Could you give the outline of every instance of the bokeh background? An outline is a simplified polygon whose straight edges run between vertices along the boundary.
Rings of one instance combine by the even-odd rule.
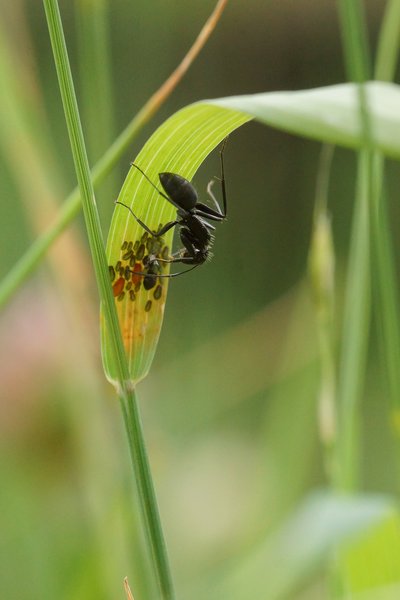
[[[316,409],[319,382],[314,307],[306,274],[320,146],[251,122],[232,135],[225,154],[230,219],[218,227],[212,263],[171,282],[162,333],[152,372],[139,388],[141,410],[171,561],[179,592],[188,596],[209,576],[230,570],[311,491],[326,486]],[[80,216],[0,314],[0,598],[26,600],[123,598],[122,579],[127,574],[138,598],[154,598],[142,553],[126,443],[115,393],[102,376],[98,327],[98,299],[83,224]],[[45,227],[76,183],[42,4],[27,0],[1,0],[0,45],[0,99],[1,272],[4,276]],[[301,89],[345,81],[341,39],[336,6],[332,0],[231,1],[214,34],[184,80],[137,139],[97,193],[105,237],[117,194],[132,160],[155,127],[180,107],[199,99],[265,91]],[[60,3],[90,157],[92,165],[182,58],[214,6],[213,0],[64,1]],[[363,451],[362,486],[367,491],[396,492],[393,480],[392,443],[386,417],[383,378],[372,350],[361,427],[369,433]],[[351,151],[335,151],[329,194],[335,245],[338,323],[352,216],[356,158]],[[322,571],[290,597],[307,599],[328,597]],[[219,168],[217,154],[209,157],[193,180],[201,193]],[[371,44],[374,48],[384,2],[367,2]],[[388,165],[388,190],[398,185],[398,166]],[[258,597],[268,598],[261,577]],[[390,207],[393,222],[399,217],[397,204]]]

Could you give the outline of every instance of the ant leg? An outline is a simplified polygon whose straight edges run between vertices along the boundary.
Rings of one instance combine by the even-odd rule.
[[[179,276],[184,274],[200,266],[202,264],[200,263],[196,263],[189,268],[179,272],[171,273],[167,274],[163,274],[157,275],[157,277],[164,278],[171,278]]]
[[[171,278],[176,277],[193,270],[194,269],[200,266],[203,263],[196,263],[189,268],[183,271],[174,273],[164,274],[150,274],[150,276],[154,277],[155,279],[160,278]],[[149,273],[144,272],[130,271],[136,275],[145,277],[149,275]]]
[[[163,235],[173,227],[181,223],[181,221],[180,220],[176,220],[174,221],[168,222],[155,234],[153,234],[155,238],[156,237],[160,237]]]
[[[170,264],[175,263],[192,264],[193,262],[193,257],[191,256],[185,256],[181,255],[181,253],[184,249],[182,247],[181,251],[179,251],[175,253],[168,259],[156,258],[155,261],[162,263]]]
[[[208,183],[207,188],[207,193],[214,203],[216,207],[217,211],[216,213],[213,209],[209,209],[214,214],[217,214],[223,218],[226,216],[222,211],[219,204],[214,195],[211,189],[215,181],[215,179],[217,179],[221,182],[221,178],[215,177]]]
[[[162,258],[156,258],[153,260],[159,262],[169,264],[177,261],[174,259],[178,259],[181,255],[181,251],[178,251],[169,256],[171,257],[166,259]]]
[[[168,222],[157,232],[152,231],[141,219],[137,217],[130,207],[123,203],[119,201],[115,201],[115,204],[118,204],[128,209],[135,219],[141,226],[144,230],[148,232],[152,237],[160,237],[166,233],[170,229],[181,222],[177,221],[179,220]]]
[[[156,261],[159,262],[170,264],[174,263],[191,264],[193,263],[193,257],[189,256],[173,256],[169,259],[163,259],[157,258]]]
[[[196,214],[203,217],[213,220],[217,221],[221,221],[225,220],[225,216],[222,212],[220,207],[214,196],[212,195],[212,199],[214,200],[216,205],[218,209],[217,211],[211,208],[207,205],[199,202],[196,205]],[[207,190],[208,192],[208,187]]]
[[[181,241],[184,247],[177,251],[167,259],[160,258],[156,258],[155,261],[169,264],[174,263],[193,264],[196,260],[196,251],[190,231],[185,228],[181,228],[180,233]]]
[[[200,266],[201,263],[197,263],[195,264],[189,268],[184,270],[184,271],[167,274],[162,275],[158,275],[158,277],[169,278],[171,278],[179,276],[191,271],[199,266]]]
[[[225,219],[227,215],[227,200],[225,180],[224,161],[224,153],[229,136],[228,136],[224,139],[220,152],[221,174],[221,185],[223,201],[223,206],[224,208],[223,215]]]
[[[214,203],[217,210],[215,210],[201,203],[197,203],[196,207],[200,216],[208,217],[213,220],[224,220],[227,215],[227,200],[223,157],[228,137],[226,137],[223,142],[220,152],[221,172],[221,177],[214,177],[208,184],[207,189],[207,193]],[[221,183],[223,202],[223,212],[211,189],[215,179],[219,180]]]
[[[139,166],[134,163],[131,163],[131,166],[135,167],[146,179],[158,193],[160,195],[164,198],[170,202],[171,200],[169,197],[160,190],[157,187],[144,172]]]

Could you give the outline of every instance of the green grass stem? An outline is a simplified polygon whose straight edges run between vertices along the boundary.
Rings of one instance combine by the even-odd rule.
[[[334,296],[335,288],[335,255],[328,203],[329,180],[334,149],[332,145],[324,144],[321,150],[317,180],[312,236],[309,255],[309,274],[314,298],[315,314],[319,345],[320,373],[320,383],[318,403],[320,439],[324,447],[326,472],[331,475],[332,465],[332,453],[335,443],[337,425],[336,408],[336,377]]]
[[[108,0],[96,0],[96,2],[87,2],[87,0],[75,0],[75,11],[77,27],[77,38],[79,65],[79,87],[82,98],[82,107],[81,111],[85,132],[85,138],[88,150],[88,155],[93,162],[99,159],[115,137],[113,107],[114,107],[112,77],[111,55],[111,47],[109,30],[110,18],[109,12],[110,8]]]
[[[359,422],[359,405],[366,374],[366,359],[370,317],[370,263],[369,186],[370,154],[367,150],[359,154],[358,176],[353,223],[351,235],[350,252],[346,285],[345,308],[342,335],[342,348],[339,369],[337,402],[338,406],[338,423],[335,474],[334,481],[339,489],[346,491],[354,491],[357,486],[358,478]]]
[[[400,40],[400,0],[388,0],[382,22],[380,34],[378,39],[378,43],[375,70],[375,78],[382,81],[392,81],[394,78],[396,67],[398,60],[398,55]]]
[[[110,34],[110,12],[111,8],[109,0],[98,0],[92,3],[85,0],[75,0],[75,12],[77,28],[77,48],[78,52],[80,104],[86,142],[90,163],[94,164],[112,143],[116,135],[112,67],[112,52]],[[114,197],[120,186],[118,173],[115,169],[96,193],[99,206],[107,205],[108,200]]]
[[[375,153],[373,166],[374,172],[375,188],[373,192],[373,202],[371,214],[372,244],[373,255],[372,264],[374,275],[374,295],[381,348],[382,366],[386,376],[392,413],[390,419],[393,430],[398,440],[400,439],[400,371],[399,367],[400,361],[400,326],[398,310],[399,304],[392,236],[387,211],[386,197],[383,191],[384,159],[382,155]]]
[[[364,141],[364,148],[359,151],[357,184],[346,287],[341,354],[339,366],[337,399],[338,425],[333,482],[339,490],[354,491],[358,484],[359,421],[359,407],[366,371],[367,349],[370,325],[370,214],[371,192],[371,152],[369,148],[373,134],[371,130],[365,89],[362,84],[368,79],[370,62],[364,9],[360,0],[339,0],[338,4],[345,56],[345,64],[349,79],[360,84],[359,91],[360,122]]]
[[[118,366],[120,387],[119,393],[139,495],[148,550],[152,556],[156,579],[159,585],[163,599],[172,600],[174,596],[171,576],[151,477],[135,395],[129,384],[129,372],[122,341],[111,288],[105,251],[95,199],[73,83],[57,0],[44,0],[44,4],[60,89],[82,203],[96,278],[111,342],[115,353],[115,361]]]
[[[399,420],[400,416],[400,321],[398,311],[399,302],[392,236],[388,215],[387,202],[383,187],[384,175],[384,157],[376,152],[374,160],[374,180],[375,184],[371,217],[373,253],[373,266],[376,273],[376,294],[375,301],[377,309],[377,317],[382,347],[383,368],[386,372],[389,392],[392,408],[391,420],[396,437],[400,438]],[[383,18],[379,37],[375,69],[375,78],[384,81],[392,81],[398,60],[400,33],[400,0],[389,0],[387,4]]]
[[[345,65],[348,79],[360,83],[366,80],[370,71],[370,56],[365,15],[362,0],[338,0],[338,6],[343,45]]]

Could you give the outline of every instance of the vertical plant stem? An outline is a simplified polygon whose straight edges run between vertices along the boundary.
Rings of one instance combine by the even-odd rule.
[[[398,308],[399,301],[394,253],[386,198],[383,190],[384,170],[384,157],[377,152],[374,161],[375,185],[371,218],[373,250],[373,263],[376,273],[376,295],[377,319],[380,335],[382,360],[383,368],[387,374],[388,389],[392,407],[391,422],[397,443],[397,461],[400,461],[400,324]],[[384,14],[379,37],[375,73],[376,80],[389,81],[393,79],[398,58],[400,35],[400,0],[388,0]]]
[[[371,157],[370,145],[373,133],[370,126],[366,94],[363,83],[368,77],[370,64],[364,12],[361,0],[339,0],[338,5],[344,46],[345,62],[349,79],[357,83],[360,112],[360,123],[363,139],[363,148],[359,151],[357,184],[346,289],[340,365],[338,379],[337,407],[338,411],[338,426],[333,483],[340,490],[350,492],[356,490],[358,483],[359,418],[359,405],[366,372],[366,361],[370,322],[370,245]]]
[[[120,395],[120,399],[123,410],[123,417],[128,439],[129,448],[144,520],[143,525],[150,543],[150,550],[156,569],[156,575],[163,600],[174,600],[175,596],[166,547],[161,524],[158,507],[146,450],[140,416],[135,392],[133,390],[128,394]]]
[[[140,500],[144,527],[149,551],[153,559],[155,575],[164,600],[172,600],[174,596],[172,583],[155,496],[144,443],[142,429],[135,395],[129,380],[129,372],[121,336],[110,283],[106,257],[95,199],[73,83],[57,0],[43,0],[45,9],[61,94],[82,203],[98,288],[103,305],[103,309],[118,370],[120,388],[119,394]]]
[[[336,376],[335,343],[334,292],[335,284],[334,280],[335,262],[334,249],[328,205],[328,197],[329,179],[334,147],[326,144],[321,149],[317,181],[312,236],[309,255],[309,270],[315,305],[316,321],[319,343],[320,371],[320,383],[318,409],[320,438],[324,448],[325,468],[330,477],[332,472],[332,451],[335,444],[337,424],[336,409]]]
[[[344,56],[348,79],[352,81],[361,82],[365,81],[370,70],[370,57],[366,23],[363,4],[362,0],[338,0],[338,5],[344,52]]]
[[[111,7],[108,0],[96,0],[96,2],[89,2],[85,0],[74,0],[77,29],[77,41],[78,47],[81,99],[81,112],[85,130],[85,139],[91,161],[98,160],[114,138],[113,97],[111,61],[111,47],[109,29]]]
[[[394,77],[396,66],[398,59],[398,54],[400,42],[400,0],[388,0],[382,22],[381,29],[378,41],[377,53],[375,69],[375,78],[382,81],[392,81]]]
[[[84,0],[74,0],[77,29],[77,45],[79,61],[79,76],[81,96],[81,114],[84,125],[86,145],[91,164],[97,161],[115,138],[115,127],[111,60],[110,19],[111,6],[109,0],[98,0],[91,2]],[[115,171],[97,192],[98,205],[112,211],[112,206],[108,203],[108,199],[114,196],[119,187],[118,175]]]
[[[372,265],[376,274],[374,278],[375,284],[375,302],[377,314],[377,324],[379,329],[383,370],[386,371],[388,390],[391,403],[391,425],[398,442],[400,441],[400,325],[398,308],[399,302],[397,287],[395,261],[393,250],[393,246],[387,210],[386,200],[382,185],[384,170],[384,157],[377,153],[374,157],[375,187],[373,194],[373,203],[371,215],[372,242],[373,258]],[[400,460],[400,448],[398,447],[398,460]]]
[[[337,488],[344,491],[355,491],[358,481],[359,412],[358,408],[366,370],[366,354],[368,339],[370,316],[370,270],[369,201],[368,203],[370,157],[368,151],[362,151],[359,156],[357,190],[351,237],[350,254],[346,286],[345,309],[342,338],[342,351],[339,369],[338,392],[338,423],[336,461],[334,478]]]

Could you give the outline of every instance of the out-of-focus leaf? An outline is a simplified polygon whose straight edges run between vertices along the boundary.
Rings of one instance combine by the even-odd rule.
[[[208,600],[227,598],[231,600],[247,600],[251,598],[266,598],[273,600],[284,598],[303,584],[329,561],[333,551],[346,541],[356,538],[387,518],[394,511],[392,501],[382,496],[368,496],[352,497],[340,496],[327,493],[316,493],[307,499],[284,524],[248,556],[229,567],[224,578],[213,584],[208,583],[207,591],[203,591]]]
[[[395,584],[376,588],[348,596],[352,600],[398,600],[400,597],[400,584]]]
[[[284,92],[273,92],[224,98],[210,101],[212,104],[244,112],[263,123],[299,135],[334,144],[356,148],[361,145],[361,126],[358,89],[355,84],[348,83],[308,90]],[[394,84],[379,82],[370,82],[365,84],[371,127],[372,140],[375,146],[385,153],[400,158],[400,87]]]
[[[345,591],[352,598],[354,593],[382,589],[386,590],[385,595],[397,587],[397,594],[396,598],[400,598],[400,522],[399,515],[393,511],[385,520],[366,532],[358,539],[352,542],[341,552],[340,563],[340,570]],[[375,596],[379,600],[380,596]]]

